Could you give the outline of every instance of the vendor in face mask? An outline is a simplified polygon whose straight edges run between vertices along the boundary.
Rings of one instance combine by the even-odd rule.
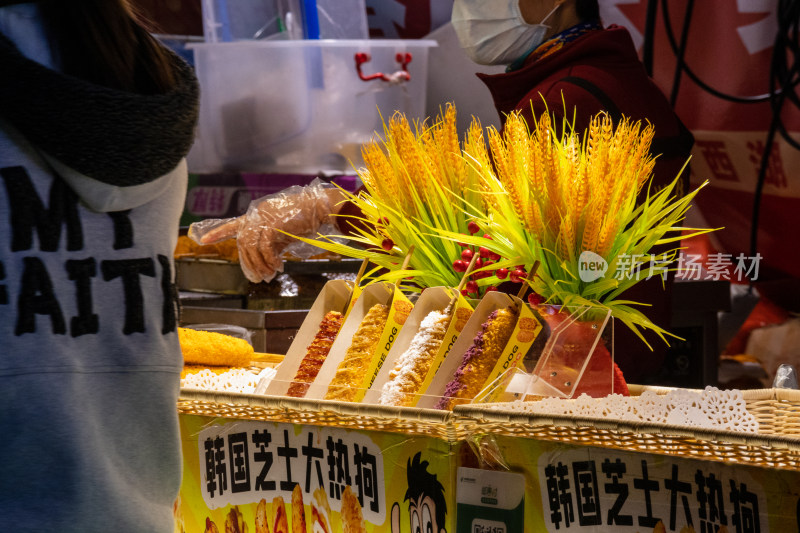
[[[690,154],[693,138],[673,110],[663,93],[648,76],[627,29],[614,25],[604,28],[600,22],[598,0],[455,0],[451,20],[463,49],[476,63],[508,66],[505,73],[479,76],[488,87],[502,122],[509,112],[518,111],[530,124],[544,112],[554,115],[554,125],[561,126],[564,115],[574,122],[575,132],[585,132],[591,118],[601,111],[607,111],[616,122],[621,116],[652,123],[656,131],[651,151],[657,155],[653,185],[658,188],[672,181],[678,174]],[[663,342],[648,338],[655,351],[651,352],[642,342],[618,328],[615,357],[629,383],[655,383],[666,352]],[[656,324],[669,329],[671,280],[666,289],[648,281],[640,283],[626,296],[632,300],[652,304],[647,314]],[[682,174],[682,191],[688,188],[688,170]]]

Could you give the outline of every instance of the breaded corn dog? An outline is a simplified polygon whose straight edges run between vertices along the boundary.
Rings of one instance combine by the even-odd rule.
[[[451,409],[458,403],[470,400],[478,394],[498,360],[513,331],[516,320],[516,314],[511,310],[506,308],[493,311],[489,316],[470,347],[464,354],[462,360],[451,381],[447,384],[443,396],[436,405],[437,409]]]
[[[441,345],[449,323],[450,315],[439,311],[434,310],[426,315],[420,324],[420,328],[406,350],[398,359],[386,382],[383,387],[378,403],[382,405],[408,406],[413,403],[414,395],[417,394],[430,369],[432,363]]]
[[[329,311],[323,318],[320,324],[319,329],[314,338],[307,348],[307,352],[300,365],[294,378],[287,391],[287,396],[300,398],[304,397],[310,385],[316,377],[343,323],[343,317],[341,313],[336,311]]]
[[[389,307],[382,304],[375,304],[367,312],[353,337],[353,342],[347,350],[344,358],[338,367],[325,395],[325,399],[330,400],[353,401],[358,391],[357,389],[371,361],[376,344],[379,342],[388,318]]]
[[[178,334],[185,365],[223,366],[232,367],[239,367],[248,366],[253,359],[254,349],[246,340],[218,333],[179,327]]]

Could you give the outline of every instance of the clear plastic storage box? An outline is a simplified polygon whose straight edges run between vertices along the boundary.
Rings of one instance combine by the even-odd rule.
[[[428,50],[436,42],[423,40],[362,40],[358,41],[305,40],[192,44],[201,90],[200,119],[196,141],[189,158],[190,171],[197,173],[209,173],[230,170],[236,171],[317,173],[321,171],[349,171],[361,165],[361,145],[383,131],[382,118],[388,120],[395,111],[404,112],[409,120],[424,119],[425,107]]]
[[[280,37],[294,39],[365,39],[369,37],[365,0],[201,0],[204,34],[205,41],[210,43],[260,39],[272,39]]]

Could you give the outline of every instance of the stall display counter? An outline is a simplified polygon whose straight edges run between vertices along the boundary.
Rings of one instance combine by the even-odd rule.
[[[416,525],[430,523],[436,532],[486,531],[675,532],[797,532],[800,495],[800,391],[773,390],[744,391],[747,410],[760,422],[757,434],[587,418],[540,416],[510,411],[487,404],[461,405],[451,412],[412,408],[393,408],[352,403],[211,392],[182,389],[179,407],[184,459],[184,480],[176,513],[179,531],[206,531],[211,522],[221,531],[236,520],[254,530],[261,515],[273,521],[283,508],[291,523],[304,515],[306,531],[319,531],[323,521],[331,531],[416,531]]]

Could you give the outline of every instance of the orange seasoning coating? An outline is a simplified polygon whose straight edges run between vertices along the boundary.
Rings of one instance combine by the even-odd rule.
[[[310,385],[316,377],[329,352],[334,341],[343,323],[343,315],[336,311],[329,311],[322,319],[317,333],[307,348],[307,351],[287,392],[287,396],[299,398],[304,397]]]
[[[353,336],[353,340],[329,385],[325,398],[327,400],[353,401],[358,391],[357,389],[361,382],[374,354],[375,348],[380,339],[388,319],[389,307],[382,304],[375,304],[370,308]]]

